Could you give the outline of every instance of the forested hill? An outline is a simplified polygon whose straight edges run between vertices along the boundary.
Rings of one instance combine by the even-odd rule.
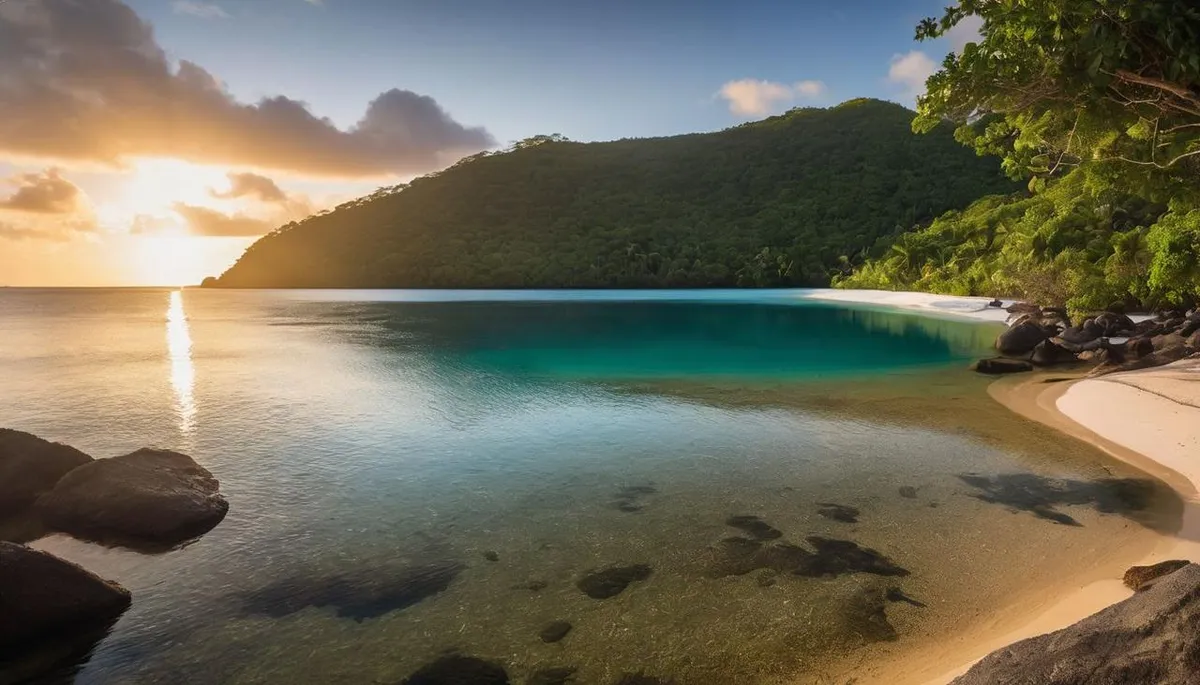
[[[1001,175],[997,160],[978,157],[955,141],[950,128],[919,136],[911,132],[913,113],[897,104],[859,99],[828,109],[804,109],[715,133],[577,144],[549,136],[522,142],[509,151],[477,155],[445,170],[284,227],[256,242],[226,274],[205,284],[226,287],[485,288],[560,287],[685,287],[825,285],[845,261],[878,242],[988,194],[1011,192],[1016,187]]]

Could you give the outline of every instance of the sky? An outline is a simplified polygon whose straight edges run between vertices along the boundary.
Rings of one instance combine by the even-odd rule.
[[[972,38],[970,25],[937,42],[913,42],[917,21],[939,13],[946,0],[606,0],[0,0],[0,286],[184,285],[224,271],[258,237],[290,221],[440,168],[481,150],[500,149],[531,135],[558,133],[581,142],[718,130],[801,106],[830,106],[854,97],[875,97],[911,105],[944,55]]]

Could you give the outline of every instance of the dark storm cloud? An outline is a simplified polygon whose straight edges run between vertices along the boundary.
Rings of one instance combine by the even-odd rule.
[[[495,142],[485,129],[465,127],[452,119],[433,98],[393,88],[374,98],[357,124],[343,131],[327,119],[314,115],[306,104],[280,95],[251,104],[237,101],[210,72],[186,60],[173,67],[147,24],[120,0],[10,0],[0,5],[0,154],[110,163],[132,156],[168,156],[196,162],[264,167],[322,176],[356,177],[425,172],[455,157],[494,146]]]

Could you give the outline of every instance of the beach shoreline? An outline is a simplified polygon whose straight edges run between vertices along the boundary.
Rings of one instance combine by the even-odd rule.
[[[1079,378],[1062,378],[1062,374],[1040,374],[1034,377],[1012,377],[998,380],[989,387],[989,395],[1007,409],[1081,440],[1169,485],[1179,496],[1184,506],[1178,531],[1155,535],[1150,549],[1131,565],[1148,565],[1171,559],[1200,560],[1200,463],[1189,464],[1177,457],[1181,446],[1156,436],[1151,440],[1136,440],[1135,435],[1190,432],[1193,449],[1200,444],[1200,408],[1191,408],[1191,419],[1162,413],[1162,404],[1174,401],[1139,389],[1119,394],[1112,392],[1122,376],[1174,373],[1174,365],[1111,377],[1107,380]],[[963,654],[962,662],[926,681],[929,685],[949,683],[989,653],[1021,640],[1065,628],[1135,594],[1123,584],[1119,572],[1106,577],[1081,583],[1078,588],[1028,615],[1028,621],[1007,633],[987,639]],[[1123,420],[1113,416],[1115,410],[1124,413]],[[1200,370],[1200,364],[1191,359],[1193,365]]]
[[[1165,366],[1089,379],[1078,370],[1003,377],[989,385],[988,394],[1003,408],[1090,445],[1169,486],[1184,504],[1178,530],[1163,533],[1147,532],[1146,544],[1135,550],[1121,549],[1114,562],[1076,574],[1074,590],[1064,593],[1033,592],[981,627],[942,644],[918,649],[858,674],[857,682],[896,685],[946,685],[993,651],[1024,639],[1062,629],[1135,594],[1121,582],[1124,569],[1133,565],[1147,565],[1171,559],[1200,560],[1200,460],[1193,455],[1200,454],[1200,382],[1200,359],[1188,359]],[[877,306],[1003,324],[1008,315],[1003,308],[991,307],[987,298],[946,296],[921,293],[853,290],[805,292],[805,299]]]

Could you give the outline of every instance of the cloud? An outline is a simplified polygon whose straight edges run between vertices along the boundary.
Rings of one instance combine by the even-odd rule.
[[[742,79],[725,83],[720,89],[718,96],[728,101],[730,110],[735,115],[745,117],[763,116],[782,109],[784,105],[798,99],[812,99],[820,97],[828,91],[826,85],[822,81],[806,80],[790,84],[751,79]]]
[[[171,207],[186,223],[190,232],[194,235],[216,237],[257,237],[269,232],[276,226],[271,222],[241,214],[227,214],[210,208],[180,203],[176,203]]]
[[[178,14],[183,14],[208,19],[226,19],[231,16],[222,8],[218,5],[206,2],[186,0],[175,0],[172,5],[173,11]]]
[[[288,200],[287,194],[270,178],[252,173],[229,173],[230,189],[226,191],[209,190],[212,196],[219,199],[237,199],[247,197],[253,197],[265,203],[282,203]]]
[[[968,15],[946,33],[945,38],[950,41],[953,51],[960,54],[968,43],[977,42],[981,37],[981,31],[983,24],[983,19],[976,15]]]
[[[314,176],[355,178],[420,173],[442,166],[458,157],[496,145],[486,129],[467,127],[452,119],[433,98],[402,89],[387,90],[369,103],[359,122],[345,130],[311,112],[305,103],[280,95],[249,104],[236,100],[210,72],[187,60],[173,67],[147,24],[120,0],[18,0],[0,4],[0,154],[114,164],[135,156],[173,157],[194,162],[276,169]]]
[[[9,183],[17,186],[17,190],[7,198],[0,200],[0,209],[40,214],[70,214],[79,210],[83,194],[77,186],[62,177],[58,169],[49,169],[40,173],[22,174],[9,179]]]
[[[898,54],[893,56],[888,74],[888,81],[904,88],[904,96],[910,99],[915,99],[925,92],[925,84],[927,80],[938,68],[936,63],[924,52],[915,50],[903,55]]]

